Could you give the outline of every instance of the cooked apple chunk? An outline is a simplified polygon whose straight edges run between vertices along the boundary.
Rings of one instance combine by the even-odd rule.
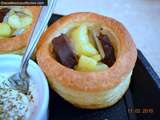
[[[2,37],[6,37],[10,36],[11,32],[11,30],[10,26],[6,23],[0,23],[0,36]]]
[[[80,26],[71,31],[71,37],[73,44],[74,47],[77,55],[82,56],[80,55],[92,56],[98,54],[98,52],[94,46],[89,42],[88,31],[87,26],[85,24],[81,24]]]
[[[14,15],[9,16],[8,21],[8,23],[12,28],[17,29],[21,28],[21,22],[20,17],[14,14]]]
[[[75,70],[80,71],[86,72],[93,71],[98,71],[103,70],[108,68],[108,66],[103,63],[99,62],[98,64],[97,60],[96,60],[91,57],[89,57],[82,55],[79,60],[78,65],[75,66]]]
[[[27,17],[22,17],[21,20],[21,27],[23,27],[23,28],[31,24],[32,22],[32,17],[26,16]]]
[[[97,72],[98,71],[108,69],[109,67],[105,64],[101,62],[97,64],[96,67]]]
[[[12,28],[17,29],[24,28],[32,23],[32,17],[28,16],[22,17],[17,16],[19,15],[14,14],[10,16],[9,15],[8,21],[8,23]]]
[[[82,55],[79,59],[78,65],[75,67],[76,70],[81,71],[92,71],[96,70],[97,61],[89,57]]]
[[[100,54],[96,54],[98,55],[91,56],[91,58],[97,61],[100,61],[102,58]]]

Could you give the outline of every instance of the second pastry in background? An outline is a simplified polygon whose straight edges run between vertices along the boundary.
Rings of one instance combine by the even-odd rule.
[[[42,9],[38,6],[2,6],[4,7],[0,7],[0,54],[8,53],[12,53],[21,54],[23,53],[26,46],[28,42],[28,41],[30,34],[31,36],[32,30],[40,12],[40,9]]]

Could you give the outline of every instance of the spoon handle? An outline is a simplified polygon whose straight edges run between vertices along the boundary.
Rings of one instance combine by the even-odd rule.
[[[43,6],[41,10],[40,14],[38,18],[32,33],[29,39],[29,42],[24,54],[23,58],[22,59],[19,73],[21,77],[25,76],[26,74],[28,63],[29,60],[32,55],[33,52],[41,36],[41,35],[44,31],[52,14],[53,12],[53,8],[55,7],[56,1],[57,0],[48,0],[48,6]]]

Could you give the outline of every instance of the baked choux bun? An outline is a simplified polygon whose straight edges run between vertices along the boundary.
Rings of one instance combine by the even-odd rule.
[[[36,58],[38,63],[47,76],[51,88],[57,92],[61,97],[75,106],[82,108],[91,109],[95,109],[108,107],[113,105],[122,98],[129,86],[130,81],[132,73],[137,57],[137,52],[136,47],[129,33],[123,25],[115,19],[96,14],[97,13],[82,12],[78,13],[74,13],[63,17],[58,20],[52,24],[42,36],[40,40],[36,54]]]
[[[0,54],[7,53],[13,53],[22,54],[28,42],[28,40],[31,34],[35,23],[37,19],[40,12],[40,7],[38,6],[1,6],[0,9]]]

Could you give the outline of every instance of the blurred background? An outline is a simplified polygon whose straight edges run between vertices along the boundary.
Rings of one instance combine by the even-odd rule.
[[[54,13],[62,15],[64,15],[75,12],[79,12],[86,11],[95,12],[103,15],[112,17],[116,19],[122,23],[128,30],[132,36],[135,42],[138,49],[141,50],[144,55],[158,74],[160,77],[160,0],[58,0],[57,3]]]

